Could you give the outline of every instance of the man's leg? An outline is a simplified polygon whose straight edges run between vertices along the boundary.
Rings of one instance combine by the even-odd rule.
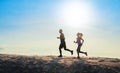
[[[57,57],[62,57],[62,52],[61,48],[62,50],[62,45],[60,43],[59,50],[60,55]]]
[[[64,50],[71,52],[71,55],[73,55],[73,50],[70,50],[66,48],[66,45],[64,45]]]

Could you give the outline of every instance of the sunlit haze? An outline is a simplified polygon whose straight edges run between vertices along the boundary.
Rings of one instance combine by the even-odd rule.
[[[58,22],[64,25],[68,25],[70,27],[76,27],[74,28],[78,27],[83,28],[84,27],[88,27],[92,25],[91,22],[94,22],[92,21],[96,19],[95,18],[94,14],[95,16],[94,9],[96,9],[92,6],[93,5],[84,1],[75,1],[71,0],[73,1],[68,1],[62,4],[62,6],[60,6],[58,11],[59,17],[60,22]]]

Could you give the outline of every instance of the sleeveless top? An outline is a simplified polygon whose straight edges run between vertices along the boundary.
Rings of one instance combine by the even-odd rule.
[[[79,46],[80,45],[83,43],[81,43],[81,39],[79,38],[77,38],[77,42]]]

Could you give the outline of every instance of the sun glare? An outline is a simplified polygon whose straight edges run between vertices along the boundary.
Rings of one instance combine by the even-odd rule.
[[[61,19],[60,23],[73,27],[88,27],[89,26],[91,21],[92,21],[93,15],[93,11],[91,10],[93,10],[91,6],[90,5],[90,4],[83,2],[67,2],[61,6],[60,11],[61,11],[60,16],[60,21]]]

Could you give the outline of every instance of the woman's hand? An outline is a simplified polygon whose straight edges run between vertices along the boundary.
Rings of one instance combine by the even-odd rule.
[[[74,43],[76,43],[75,40]]]

